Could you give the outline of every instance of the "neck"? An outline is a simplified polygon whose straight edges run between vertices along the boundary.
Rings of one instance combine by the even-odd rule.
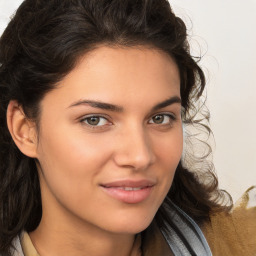
[[[100,229],[98,230],[86,224],[86,227],[79,225],[72,225],[72,228],[65,227],[61,226],[59,221],[50,222],[49,219],[45,222],[43,217],[41,222],[37,229],[30,234],[31,240],[40,256],[55,256],[64,255],[83,256],[87,255],[94,256],[131,256],[134,244],[135,235],[119,234],[113,234]]]

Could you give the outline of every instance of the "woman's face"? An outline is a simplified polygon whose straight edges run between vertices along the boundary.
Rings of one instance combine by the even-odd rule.
[[[74,69],[59,84],[56,89],[49,92],[41,102],[41,113],[39,139],[37,150],[37,157],[41,167],[39,172],[41,186],[43,210],[43,219],[45,223],[53,217],[57,225],[68,225],[72,223],[78,223],[82,226],[118,233],[134,234],[143,230],[149,225],[171,186],[174,174],[182,153],[182,129],[180,95],[180,83],[178,70],[176,65],[172,59],[164,53],[153,49],[143,48],[112,48],[102,46],[83,57]]]

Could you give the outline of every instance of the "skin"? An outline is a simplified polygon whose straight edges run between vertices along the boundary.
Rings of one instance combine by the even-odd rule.
[[[168,55],[160,51],[144,47],[124,48],[101,46],[82,58],[73,70],[58,84],[57,88],[46,94],[41,103],[40,130],[37,134],[38,140],[30,139],[36,146],[26,154],[38,159],[43,211],[42,220],[37,229],[30,234],[33,243],[41,256],[54,255],[128,256],[131,252],[135,235],[148,227],[170,188],[176,168],[181,157],[183,140],[182,135],[181,104],[177,102],[154,109],[157,105],[173,97],[180,98],[180,80],[177,66]],[[153,181],[154,185],[148,197],[140,203],[126,203],[112,197],[103,190],[101,184],[123,179],[136,180],[146,179]],[[85,100],[103,102],[118,106],[118,109],[103,109],[91,104],[80,103]],[[34,137],[33,128],[22,130],[29,136]],[[97,118],[89,119],[92,114]]]

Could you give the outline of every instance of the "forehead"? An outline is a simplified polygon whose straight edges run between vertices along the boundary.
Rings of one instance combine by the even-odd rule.
[[[125,48],[101,46],[83,56],[73,70],[58,84],[57,89],[50,92],[47,96],[51,101],[57,99],[64,104],[68,104],[73,101],[76,101],[83,98],[113,103],[118,105],[133,104],[138,107],[138,104],[150,100],[153,104],[171,97],[180,95],[180,83],[179,74],[177,66],[171,57],[162,51],[150,48],[142,47]]]

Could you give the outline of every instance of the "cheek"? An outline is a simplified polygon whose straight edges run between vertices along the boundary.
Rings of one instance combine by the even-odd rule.
[[[163,169],[165,170],[169,168],[169,170],[175,170],[181,158],[183,147],[183,134],[182,127],[178,126],[175,132],[166,135],[166,136],[155,138],[154,146],[155,150],[155,154],[156,154],[160,164],[164,166]]]
[[[160,182],[159,193],[159,197],[163,200],[168,192],[172,184],[174,175],[181,158],[183,147],[183,136],[182,127],[180,126],[174,132],[162,137],[161,136],[155,137],[154,142],[155,155],[157,160],[156,165],[158,176]]]
[[[54,170],[58,169],[58,166],[62,168],[62,172],[72,169],[72,173],[79,173],[79,171],[90,170],[91,165],[102,164],[106,161],[109,156],[107,145],[105,141],[100,139],[97,139],[93,136],[89,136],[84,133],[68,129],[59,130],[59,128],[57,132],[52,131],[50,132],[45,131],[45,133],[41,135],[41,139],[40,150],[39,154],[43,163],[47,158],[47,165],[51,165],[53,167],[57,167]]]
[[[110,153],[108,147],[106,147],[107,143],[103,140],[96,140],[91,136],[82,136],[78,132],[67,130],[62,128],[56,132],[51,129],[51,132],[43,131],[40,137],[41,142],[39,146],[39,161],[41,165],[45,184],[52,192],[56,197],[70,199],[69,201],[75,200],[78,203],[85,194],[91,194],[93,187],[92,185],[97,183],[97,176],[110,157]]]

